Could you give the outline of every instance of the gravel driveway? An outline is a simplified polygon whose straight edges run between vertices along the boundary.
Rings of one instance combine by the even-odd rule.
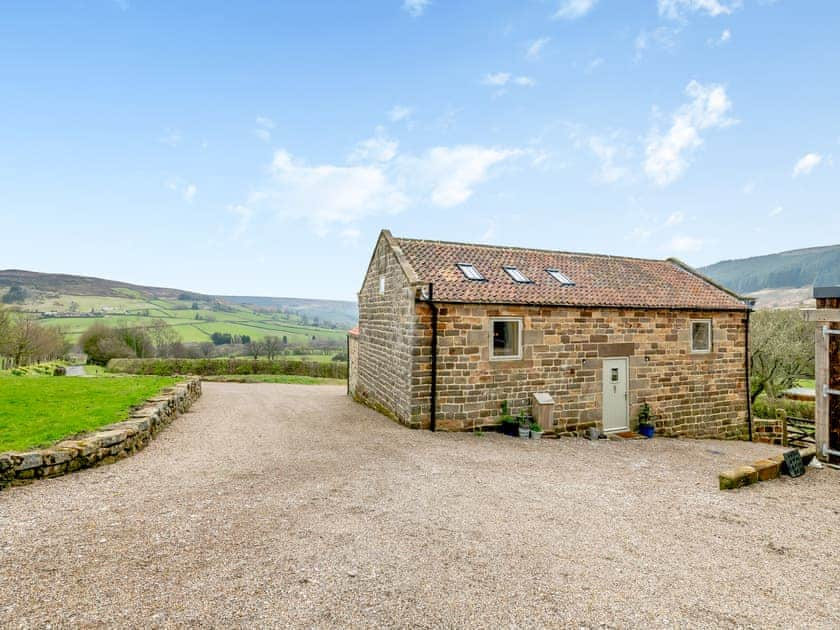
[[[840,626],[840,473],[827,469],[731,492],[717,491],[717,471],[776,451],[771,447],[742,443],[664,439],[605,443],[571,439],[530,442],[493,435],[443,434],[408,430],[348,400],[341,387],[205,383],[203,397],[143,452],[115,464],[0,492],[0,627],[83,626],[507,627],[516,626],[709,627]]]

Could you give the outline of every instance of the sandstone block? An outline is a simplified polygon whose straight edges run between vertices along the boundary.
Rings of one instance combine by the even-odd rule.
[[[780,473],[780,463],[766,459],[753,462],[752,466],[758,472],[758,481],[767,481],[773,479],[778,478]]]
[[[127,435],[126,431],[121,429],[119,430],[107,431],[99,433],[95,436],[101,447],[109,447],[118,444],[126,439]]]
[[[36,452],[29,452],[25,453],[19,453],[12,456],[16,464],[15,469],[16,472],[24,471],[36,468],[43,464],[43,459],[40,453]]]
[[[742,466],[736,469],[724,472],[719,475],[719,486],[721,490],[738,488],[758,482],[758,473],[755,468],[748,466]]]
[[[0,474],[12,468],[14,464],[11,456],[7,454],[0,454]]]

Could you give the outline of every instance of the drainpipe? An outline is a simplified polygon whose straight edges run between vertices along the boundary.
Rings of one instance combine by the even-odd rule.
[[[748,431],[749,441],[753,442],[753,427],[751,403],[750,382],[750,360],[749,337],[751,308],[749,308],[746,315],[745,326],[745,370],[746,392],[747,409]]]
[[[437,350],[438,334],[437,330],[438,326],[438,307],[433,301],[433,283],[429,283],[427,301],[431,310],[431,375],[430,398],[430,429],[432,432],[436,431],[436,410],[437,388]]]

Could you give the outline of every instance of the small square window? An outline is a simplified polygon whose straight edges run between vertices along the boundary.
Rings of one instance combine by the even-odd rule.
[[[521,332],[522,322],[518,319],[497,319],[492,321],[491,359],[521,359]]]
[[[531,283],[531,280],[515,267],[513,266],[503,266],[503,268],[514,281],[518,283]]]
[[[569,277],[560,271],[556,269],[546,269],[547,273],[560,283],[565,286],[574,286],[575,284]]]
[[[710,352],[712,347],[712,328],[710,320],[696,320],[691,322],[691,352],[704,353]]]
[[[482,274],[478,271],[474,265],[466,263],[457,263],[458,267],[467,279],[474,281],[481,281],[485,280]]]

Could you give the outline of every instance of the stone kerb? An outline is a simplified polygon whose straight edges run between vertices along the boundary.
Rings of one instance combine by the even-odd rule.
[[[132,412],[126,420],[103,427],[95,432],[75,438],[62,441],[52,447],[24,452],[14,452],[0,453],[0,488],[27,482],[37,479],[54,477],[85,468],[110,463],[129,456],[146,446],[160,430],[172,422],[178,415],[187,411],[195,400],[201,396],[201,379],[193,378],[188,381],[165,389],[157,396],[148,400]]]

